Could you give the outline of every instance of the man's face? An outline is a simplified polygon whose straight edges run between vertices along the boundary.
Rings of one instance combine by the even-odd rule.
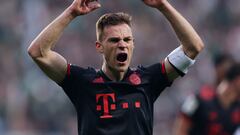
[[[118,72],[125,72],[128,68],[131,61],[134,46],[133,43],[133,38],[131,28],[126,24],[121,24],[113,26],[108,26],[104,28],[103,33],[103,37],[101,42],[97,44],[100,46],[96,49],[101,53],[103,54],[104,62],[105,65],[107,69]]]

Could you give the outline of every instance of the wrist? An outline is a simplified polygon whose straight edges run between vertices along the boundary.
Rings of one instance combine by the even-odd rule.
[[[70,7],[65,10],[66,13],[69,18],[72,19],[76,18],[78,15],[76,11],[70,6]]]
[[[163,11],[168,7],[169,3],[167,0],[164,0],[161,4],[156,7],[158,10],[162,12]]]

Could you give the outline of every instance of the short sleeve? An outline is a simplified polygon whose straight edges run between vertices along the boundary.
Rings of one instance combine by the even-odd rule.
[[[159,63],[151,65],[148,67],[146,67],[146,73],[148,73],[150,77],[151,94],[153,95],[154,101],[155,101],[160,94],[165,88],[170,86],[173,83],[168,80],[165,68],[164,61],[163,63]]]
[[[62,87],[64,91],[70,99],[74,104],[78,101],[76,101],[80,93],[79,89],[82,85],[84,81],[83,74],[86,72],[85,69],[82,68],[75,65],[68,64],[67,68],[67,72],[64,79],[64,80],[58,85]]]

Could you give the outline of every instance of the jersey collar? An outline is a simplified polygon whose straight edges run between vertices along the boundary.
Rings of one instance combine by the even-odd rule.
[[[104,73],[102,69],[101,70],[100,68],[99,73],[104,79],[104,80],[112,82],[114,81],[112,80]],[[132,72],[130,68],[128,68],[126,73],[124,75],[123,79],[118,82],[122,82],[126,80],[126,78],[128,78],[131,73]]]

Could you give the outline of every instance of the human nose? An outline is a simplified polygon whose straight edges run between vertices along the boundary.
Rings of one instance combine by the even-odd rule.
[[[126,48],[127,47],[127,43],[125,42],[123,41],[125,40],[120,40],[118,44],[118,47],[121,48]]]

